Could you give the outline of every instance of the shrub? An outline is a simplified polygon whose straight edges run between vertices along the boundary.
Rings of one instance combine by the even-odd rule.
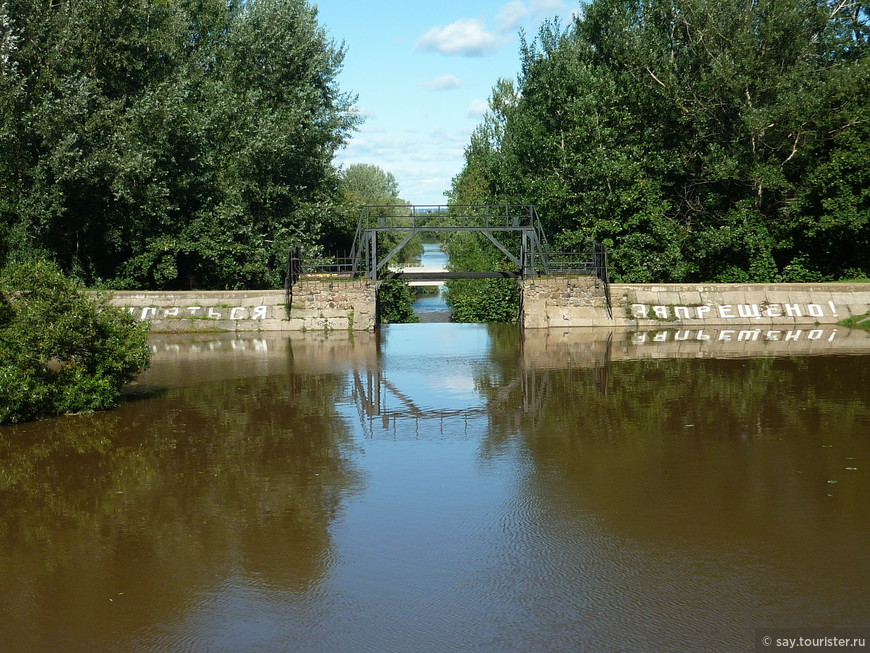
[[[386,324],[393,323],[416,323],[420,321],[419,317],[413,309],[414,295],[407,281],[397,279],[381,281],[378,291],[378,299],[380,318],[381,322]]]
[[[79,282],[63,275],[54,264],[44,261],[10,264],[0,272],[0,424],[27,421],[62,414],[106,409],[116,404],[124,385],[133,380],[151,361],[147,345],[148,326],[108,304],[108,295],[84,292]]]
[[[480,323],[510,323],[518,321],[519,309],[519,287],[514,279],[473,279],[471,280],[455,280],[448,282],[447,304],[451,307],[451,322]]]

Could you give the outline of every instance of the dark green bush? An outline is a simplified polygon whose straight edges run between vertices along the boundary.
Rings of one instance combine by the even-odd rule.
[[[414,295],[407,281],[399,279],[382,281],[378,290],[378,303],[381,322],[386,324],[393,323],[416,323],[420,321],[418,316],[413,310]]]
[[[109,304],[107,294],[85,293],[78,281],[64,276],[54,264],[42,261],[10,264],[0,272],[0,424],[27,421],[61,414],[101,410],[115,405],[123,387],[148,366],[151,356],[147,346],[148,326]]]

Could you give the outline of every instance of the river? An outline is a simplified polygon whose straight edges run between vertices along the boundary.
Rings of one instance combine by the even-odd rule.
[[[757,627],[867,627],[870,588],[870,336],[842,329],[795,335],[785,356],[762,356],[742,343],[670,332],[639,334],[572,330],[523,333],[512,325],[420,324],[386,326],[379,334],[341,334],[153,336],[154,363],[116,411],[0,428],[0,651],[282,651],[341,652],[472,651],[753,651]]]

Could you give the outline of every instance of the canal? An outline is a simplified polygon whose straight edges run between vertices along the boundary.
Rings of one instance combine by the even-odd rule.
[[[450,321],[450,309],[446,302],[445,293],[446,287],[442,284],[434,286],[427,286],[417,287],[418,293],[412,308],[419,318],[420,322],[427,323],[441,323]],[[439,243],[435,242],[423,242],[423,252],[418,263],[419,267],[442,269],[447,268],[450,259]]]
[[[116,411],[0,428],[0,651],[438,651],[753,651],[756,627],[867,627],[870,578],[870,337],[838,329],[799,332],[787,341],[747,343],[677,332],[525,331],[510,325],[422,324],[385,326],[378,334],[153,336],[154,362]]]

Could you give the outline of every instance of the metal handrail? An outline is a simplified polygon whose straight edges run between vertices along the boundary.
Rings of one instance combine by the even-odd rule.
[[[353,258],[349,256],[343,257],[303,257],[299,255],[297,250],[295,257],[292,251],[288,259],[288,266],[287,283],[293,285],[299,280],[307,276],[333,276],[346,278],[357,276]]]
[[[492,205],[481,204],[459,205],[418,205],[387,204],[383,205],[368,205],[361,207],[360,218],[357,229],[357,239],[362,231],[369,229],[422,228],[429,226],[442,226],[446,222],[457,223],[453,226],[480,228],[503,226],[513,228],[526,226],[534,229],[534,206],[526,204],[514,204]],[[406,222],[396,226],[395,222]]]

